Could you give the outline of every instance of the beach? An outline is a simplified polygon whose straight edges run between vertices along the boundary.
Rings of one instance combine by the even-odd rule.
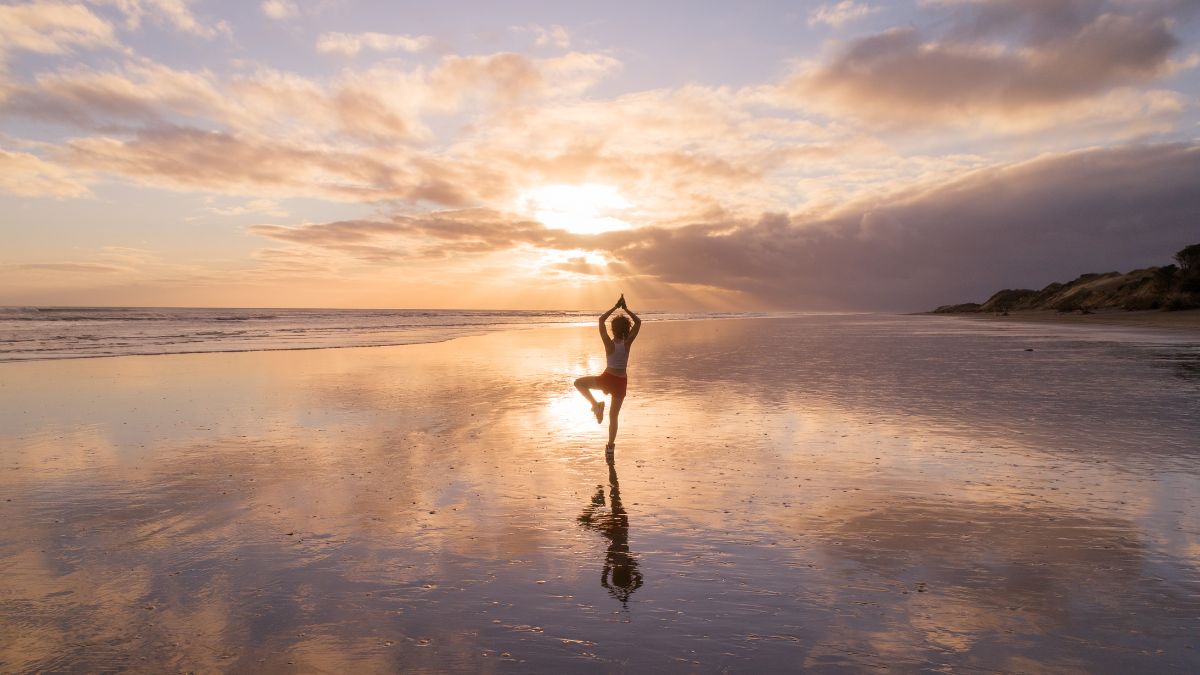
[[[1167,329],[1193,332],[1200,332],[1200,310],[1167,311],[1153,310],[1128,311],[1124,310],[1098,310],[1088,314],[1076,312],[1056,312],[1052,310],[1022,310],[1010,312],[1006,315],[993,313],[967,313],[951,315],[983,320],[1006,322],[1051,322],[1076,326],[1124,326],[1134,328],[1144,328]]]
[[[960,670],[1019,672],[1197,672],[1200,661],[1200,339],[1194,332],[1123,326],[1088,327],[930,316],[816,315],[779,318],[646,322],[630,357],[630,386],[613,461],[605,459],[606,426],[597,425],[571,381],[604,370],[595,326],[551,325],[400,346],[0,362],[0,671],[267,672],[826,672]]]

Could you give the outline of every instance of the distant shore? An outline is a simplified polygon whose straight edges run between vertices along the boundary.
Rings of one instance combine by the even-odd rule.
[[[1011,322],[1057,323],[1077,325],[1096,325],[1164,328],[1193,331],[1200,331],[1200,310],[1185,310],[1172,312],[1156,310],[1130,311],[1122,310],[1098,310],[1088,314],[1059,312],[1052,310],[1020,310],[1007,313],[962,313],[946,314],[929,312],[930,315],[963,317],[976,320]]]

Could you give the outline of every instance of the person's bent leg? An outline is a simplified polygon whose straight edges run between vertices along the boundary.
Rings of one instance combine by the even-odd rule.
[[[590,402],[593,413],[596,417],[597,424],[603,421],[604,402],[598,402],[591,393],[590,389],[600,389],[599,378],[594,376],[578,378],[575,382],[575,386],[586,399]]]
[[[591,376],[581,377],[575,380],[574,385],[585,398],[594,406],[598,403],[589,389],[599,389],[598,377]]]

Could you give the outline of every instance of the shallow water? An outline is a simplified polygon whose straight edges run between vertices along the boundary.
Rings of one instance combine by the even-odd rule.
[[[594,328],[554,327],[404,347],[123,358],[0,364],[0,637],[0,671],[129,669],[263,672],[376,671],[560,671],[987,670],[1030,672],[1197,672],[1200,662],[1200,339],[1186,334],[984,323],[945,317],[859,317],[647,323],[631,356],[631,384],[614,463],[605,463],[603,433],[569,382],[603,367]]]
[[[526,310],[461,310],[173,308],[72,307],[0,307],[0,362],[138,355],[256,351],[400,345],[439,342],[461,337],[546,324],[593,324],[596,315],[586,311]],[[696,312],[690,313],[647,312],[645,319],[664,320],[766,316],[762,313]]]

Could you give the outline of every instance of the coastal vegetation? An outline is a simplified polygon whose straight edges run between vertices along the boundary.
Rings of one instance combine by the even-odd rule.
[[[996,292],[984,302],[944,305],[935,309],[933,313],[1002,313],[1025,310],[1053,310],[1059,312],[1089,313],[1098,310],[1163,310],[1170,311],[1200,308],[1200,244],[1193,244],[1182,249],[1174,255],[1175,264],[1134,270],[1129,272],[1086,273],[1067,283],[1054,282],[1041,289],[1004,289]]]

